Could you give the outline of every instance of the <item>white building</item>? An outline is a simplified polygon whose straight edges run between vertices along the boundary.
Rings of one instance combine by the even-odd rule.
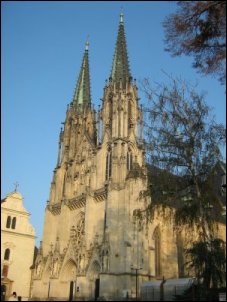
[[[22,296],[22,300],[27,300],[30,292],[31,274],[30,268],[33,262],[35,242],[35,232],[33,227],[28,220],[30,215],[23,205],[23,196],[18,192],[11,192],[1,202],[1,282],[6,288],[6,300],[13,291],[17,291],[18,296]]]

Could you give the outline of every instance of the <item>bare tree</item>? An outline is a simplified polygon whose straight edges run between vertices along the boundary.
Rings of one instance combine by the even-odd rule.
[[[194,56],[194,60],[193,67],[197,68],[201,73],[217,75],[223,84],[226,76],[226,69],[225,65],[226,59],[226,1],[177,1],[178,7],[177,12],[167,17],[164,22],[166,50],[170,52],[174,56],[178,56],[184,54]]]
[[[162,200],[171,204],[172,201],[180,200],[180,206],[176,212],[175,219],[177,224],[187,224],[191,227],[195,222],[198,227],[200,233],[204,240],[209,237],[211,224],[206,222],[211,219],[211,215],[207,211],[215,201],[215,196],[212,189],[212,184],[208,182],[208,177],[212,169],[218,161],[222,159],[220,147],[225,144],[225,127],[221,124],[217,124],[210,112],[210,108],[205,104],[204,95],[200,95],[191,87],[183,81],[171,79],[171,85],[157,85],[153,88],[148,80],[144,80],[143,88],[149,101],[147,108],[145,109],[147,116],[145,123],[146,135],[147,140],[146,145],[150,164],[160,170],[165,171],[165,176],[161,184],[155,184],[153,190],[156,190],[154,197],[158,196],[158,202]]]
[[[145,120],[146,138],[145,144],[150,166],[151,198],[151,203],[145,212],[149,216],[162,205],[174,208],[174,224],[178,230],[183,227],[190,233],[195,226],[199,238],[186,252],[191,255],[190,267],[196,268],[196,263],[200,263],[197,276],[205,276],[203,284],[206,290],[210,290],[210,281],[222,282],[224,265],[223,258],[217,258],[217,253],[223,256],[223,242],[215,237],[214,227],[218,219],[222,219],[221,214],[217,207],[217,200],[209,177],[215,164],[222,159],[221,146],[225,144],[226,130],[222,124],[217,124],[204,100],[204,96],[197,93],[195,89],[183,81],[170,78],[171,85],[157,84],[152,85],[148,79],[144,80],[143,89],[149,102],[144,111],[146,116]],[[206,251],[206,255],[201,254],[201,250]],[[210,260],[204,265],[206,257]],[[218,280],[217,274],[221,274]]]

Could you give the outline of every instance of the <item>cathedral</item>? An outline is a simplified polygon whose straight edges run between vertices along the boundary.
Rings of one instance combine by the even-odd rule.
[[[35,263],[31,290],[33,299],[75,300],[96,300],[101,297],[107,300],[114,300],[137,296],[141,284],[146,281],[167,278],[178,278],[182,272],[179,254],[182,249],[177,243],[173,230],[168,224],[161,224],[158,217],[154,217],[153,222],[148,224],[139,220],[136,214],[138,210],[145,209],[150,201],[146,193],[148,189],[148,180],[143,141],[143,116],[139,101],[137,85],[130,72],[123,18],[121,13],[110,79],[105,83],[101,107],[97,112],[93,109],[90,90],[89,61],[89,54],[88,43],[86,44],[81,67],[73,99],[67,109],[64,127],[60,132],[57,164],[54,170],[50,190],[50,195],[45,211],[45,218],[43,236]]]

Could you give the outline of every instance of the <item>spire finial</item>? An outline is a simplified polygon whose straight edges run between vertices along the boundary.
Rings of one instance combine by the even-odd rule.
[[[122,81],[122,83],[124,87],[130,76],[130,74],[129,65],[127,52],[127,48],[125,35],[124,30],[123,15],[123,11],[121,11],[120,16],[120,22],[118,28],[117,42],[116,43],[113,61],[112,66],[111,74],[110,76],[114,84],[115,83],[120,83],[120,78]]]
[[[78,112],[82,112],[84,108],[88,106],[90,107],[91,102],[90,87],[89,67],[88,48],[89,46],[88,37],[87,37],[83,59],[80,71],[79,76],[74,94],[72,103],[72,107],[74,106]]]
[[[14,192],[17,192],[17,188],[19,185],[19,184],[16,180],[16,183],[14,183],[15,187]]]
[[[85,49],[87,52],[89,48],[89,35],[88,35],[86,40]]]
[[[120,19],[120,23],[123,23],[123,15],[124,17],[123,11],[123,7],[121,7]]]

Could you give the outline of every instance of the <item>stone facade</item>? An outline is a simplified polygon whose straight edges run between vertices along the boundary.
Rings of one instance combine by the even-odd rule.
[[[27,300],[30,294],[31,274],[30,268],[33,262],[35,242],[35,232],[33,227],[28,220],[30,215],[24,207],[22,195],[18,192],[14,192],[7,195],[6,198],[1,201],[1,262],[2,280],[2,284],[6,284],[6,299],[13,291],[17,291],[18,296],[22,296],[22,300]]]
[[[136,272],[139,284],[144,281],[165,277],[166,278],[179,277],[179,248],[177,244],[177,239],[170,222],[164,224],[159,216],[155,216],[152,223],[141,222],[138,218],[138,210],[144,209],[150,201],[146,194],[147,190],[147,170],[145,164],[142,131],[143,117],[139,102],[137,84],[133,82],[129,69],[124,31],[123,16],[121,16],[111,76],[105,86],[101,109],[96,113],[91,107],[88,58],[88,44],[86,47],[74,98],[67,110],[64,128],[60,133],[59,142],[59,154],[51,185],[50,196],[45,212],[45,219],[43,237],[36,261],[32,289],[32,297],[43,300],[50,298],[64,300],[75,297],[79,300],[90,300],[102,296],[109,300],[121,299],[127,295],[136,297]]]

